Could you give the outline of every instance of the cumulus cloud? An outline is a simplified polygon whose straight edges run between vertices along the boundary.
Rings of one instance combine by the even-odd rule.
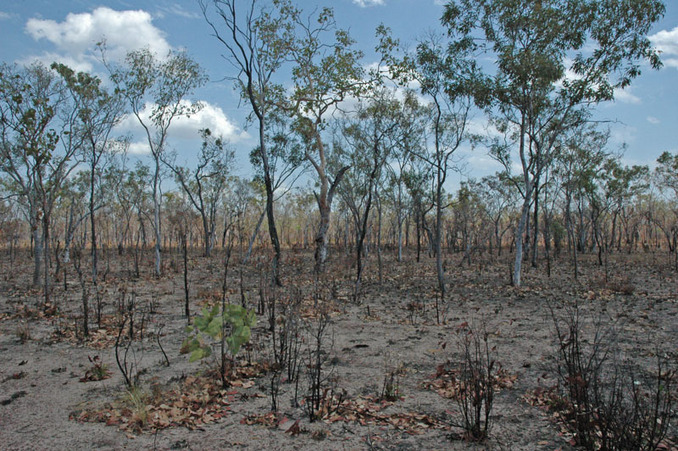
[[[238,141],[247,137],[247,135],[236,127],[227,117],[221,108],[215,105],[203,102],[203,108],[197,113],[188,117],[184,116],[177,119],[173,132],[178,137],[186,139],[194,139],[197,135],[197,131],[201,129],[208,128],[216,135],[220,135],[232,142]]]
[[[137,141],[130,143],[128,148],[127,153],[131,155],[150,155],[150,147],[146,141]]]
[[[61,63],[78,72],[86,72],[91,73],[93,70],[93,66],[90,60],[81,58],[76,58],[51,52],[46,52],[38,56],[29,56],[16,60],[17,63],[24,66],[28,66],[37,61],[48,67],[54,62]]]
[[[661,120],[653,116],[648,116],[646,119],[650,124],[657,125],[661,123]]]
[[[459,156],[462,157],[466,167],[466,172],[475,176],[480,177],[498,172],[504,169],[503,165],[489,155],[486,151],[479,149],[474,149],[466,148],[464,149],[460,149]],[[522,170],[519,166],[516,170]]]
[[[671,30],[662,30],[653,35],[648,36],[652,43],[656,46],[658,50],[662,52],[663,61],[666,66],[678,68],[678,27],[676,27]]]
[[[374,6],[378,6],[385,5],[385,0],[353,0],[353,3],[363,8]]]
[[[175,119],[169,131],[170,139],[193,140],[198,139],[198,130],[208,128],[216,135],[221,135],[226,139],[232,142],[236,142],[248,138],[246,133],[233,124],[220,107],[202,101],[203,107],[198,113],[189,116],[182,116]],[[136,117],[130,114],[117,126],[118,132],[131,134],[136,137],[142,136],[142,130]],[[131,144],[130,153],[142,154],[150,152],[146,143],[140,140],[135,144]],[[155,105],[148,104],[141,112],[141,116],[150,124],[150,115]],[[188,105],[189,101],[183,100],[184,105]]]
[[[70,13],[63,22],[33,18],[28,20],[25,31],[36,40],[44,39],[54,44],[64,57],[83,62],[91,60],[95,44],[105,39],[108,57],[112,59],[122,59],[128,51],[134,50],[146,47],[161,56],[166,55],[171,48],[165,38],[164,33],[153,25],[151,15],[143,10],[116,11],[106,7],[100,7],[89,13]]]
[[[0,20],[10,19],[10,14],[6,13],[7,12],[0,11]]]

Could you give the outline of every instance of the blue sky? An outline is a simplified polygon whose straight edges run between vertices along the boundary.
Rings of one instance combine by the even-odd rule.
[[[0,61],[26,64],[37,58],[45,62],[61,61],[76,69],[104,73],[95,57],[94,44],[105,35],[111,58],[123,56],[128,50],[148,46],[162,54],[171,49],[184,49],[205,68],[211,81],[194,96],[207,105],[200,114],[179,122],[171,129],[172,145],[184,159],[190,158],[190,149],[198,149],[197,130],[208,126],[232,140],[238,154],[237,173],[248,173],[250,169],[246,155],[256,142],[244,128],[245,107],[240,108],[238,99],[229,83],[220,81],[230,68],[222,58],[223,48],[211,35],[196,0],[175,1],[73,0],[18,0],[0,4]],[[598,106],[597,119],[609,120],[612,133],[611,150],[627,145],[624,163],[629,164],[651,164],[664,151],[678,152],[678,1],[668,0],[666,17],[655,26],[651,34],[652,40],[663,53],[665,67],[659,72],[646,68],[627,91],[617,93],[617,101]],[[327,0],[323,2],[301,0],[295,2],[307,12],[324,5],[334,7],[338,25],[349,30],[366,54],[365,65],[377,61],[373,51],[375,42],[374,30],[381,22],[390,27],[396,36],[412,45],[429,30],[441,30],[439,19],[442,12],[442,0]],[[467,168],[471,175],[483,175],[499,170],[498,164],[490,159],[482,149],[463,151],[467,160]],[[122,123],[121,131],[135,132],[136,124],[131,120]],[[132,145],[132,153],[144,153],[144,145],[140,141]]]

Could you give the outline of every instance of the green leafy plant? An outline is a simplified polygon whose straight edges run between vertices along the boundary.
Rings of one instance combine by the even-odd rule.
[[[211,310],[203,308],[201,314],[194,319],[193,325],[187,327],[186,331],[189,335],[182,345],[182,350],[190,355],[189,361],[193,362],[207,357],[212,354],[211,340],[223,340],[227,329],[226,324],[230,325],[230,335],[225,337],[225,342],[231,355],[236,356],[242,345],[250,341],[251,329],[256,323],[256,317],[255,312],[234,304],[224,305],[224,309],[221,314],[219,305],[215,305]]]

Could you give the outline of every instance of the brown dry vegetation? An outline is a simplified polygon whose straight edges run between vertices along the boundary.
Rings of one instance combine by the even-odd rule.
[[[354,271],[352,258],[335,249],[331,256],[326,277],[316,286],[313,281],[313,258],[310,250],[287,250],[282,267],[283,286],[273,294],[280,307],[293,299],[301,300],[302,357],[310,345],[320,308],[329,313],[331,321],[323,343],[323,396],[318,421],[310,422],[303,401],[308,387],[306,363],[301,365],[298,389],[302,406],[292,406],[296,384],[281,382],[277,413],[272,413],[270,396],[272,351],[268,313],[260,314],[249,347],[240,353],[227,387],[221,387],[214,359],[191,363],[179,352],[185,333],[182,261],[179,251],[166,253],[164,277],[152,278],[152,252],[147,252],[139,279],[133,278],[133,256],[107,251],[100,258],[100,288],[103,311],[101,327],[92,313],[90,338],[83,339],[81,321],[82,290],[70,264],[54,286],[53,305],[43,306],[40,291],[29,291],[31,260],[27,252],[16,257],[13,264],[3,256],[0,304],[0,441],[3,449],[569,449],[576,440],[563,417],[544,394],[559,384],[556,368],[557,343],[553,317],[563,318],[572,304],[579,304],[585,340],[591,341],[597,319],[615,331],[611,347],[641,369],[653,372],[657,352],[667,357],[668,366],[675,368],[678,356],[678,275],[665,253],[612,254],[608,280],[593,254],[581,256],[581,276],[574,282],[568,261],[558,261],[550,278],[540,269],[526,269],[523,288],[514,288],[509,285],[510,258],[477,258],[471,266],[459,264],[462,255],[446,255],[448,294],[443,306],[444,322],[438,325],[433,307],[437,295],[434,261],[425,256],[419,264],[409,253],[401,264],[386,251],[383,280],[377,280],[376,258],[369,259],[360,305],[352,301]],[[454,369],[461,356],[460,336],[485,328],[497,369],[489,438],[479,443],[464,440],[463,431],[453,426],[458,418]],[[220,299],[223,273],[223,253],[219,248],[211,258],[191,254],[189,262],[191,312]],[[117,308],[123,296],[135,299],[137,327],[131,360],[138,366],[139,382],[136,389],[128,392],[115,362],[114,346],[122,315]],[[228,301],[257,308],[268,255],[255,255],[248,265],[240,267],[234,254],[228,276]],[[669,448],[677,433],[673,424],[664,443]],[[91,295],[92,311],[96,313],[96,299]],[[160,344],[170,361],[167,367]]]

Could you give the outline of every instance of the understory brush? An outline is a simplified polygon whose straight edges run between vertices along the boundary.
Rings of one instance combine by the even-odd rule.
[[[602,319],[594,320],[592,335],[586,334],[579,305],[575,303],[573,307],[568,307],[564,316],[560,317],[551,309],[557,340],[557,369],[561,402],[557,403],[574,434],[574,443],[588,450],[657,450],[667,434],[673,408],[675,369],[670,369],[666,358],[660,350],[656,352],[655,372],[642,371],[616,347],[618,332],[614,326],[605,326]]]

